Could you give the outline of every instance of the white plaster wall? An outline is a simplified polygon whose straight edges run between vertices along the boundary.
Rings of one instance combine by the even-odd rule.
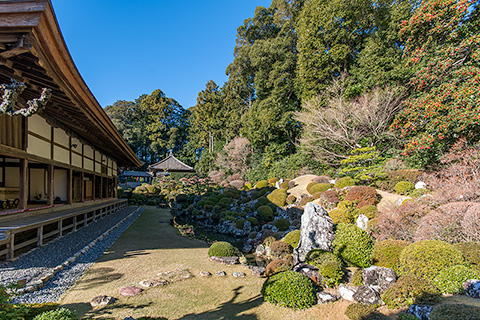
[[[69,164],[70,162],[70,151],[60,147],[56,146],[54,146],[54,160],[64,163]]]
[[[94,171],[94,164],[92,160],[84,158],[84,168],[88,170]]]
[[[51,159],[51,143],[47,142],[29,134],[28,137],[28,145],[27,152],[31,154],[39,156],[44,158]]]
[[[42,136],[51,140],[51,126],[41,117],[37,115],[34,115],[29,118],[28,123],[28,130],[36,133]]]
[[[29,200],[36,200],[34,196],[41,194],[41,200],[45,200],[46,198],[46,171],[45,169],[37,168],[33,168],[29,169],[30,178],[29,195]]]
[[[85,145],[84,146],[84,156],[88,157],[92,159],[93,159],[94,153],[93,148],[89,147],[91,146]]]
[[[67,195],[67,170],[59,169],[55,169],[54,172],[54,198],[59,197],[62,201],[66,201]]]
[[[54,128],[54,142],[66,147],[69,148],[69,136],[63,130],[58,128]]]
[[[81,168],[82,166],[82,157],[80,155],[73,153],[72,154],[72,163],[70,163],[74,166]]]

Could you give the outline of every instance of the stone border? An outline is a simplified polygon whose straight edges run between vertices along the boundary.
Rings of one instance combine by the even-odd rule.
[[[72,256],[67,259],[62,263],[54,268],[53,270],[24,288],[18,289],[17,292],[18,294],[29,293],[36,291],[43,287],[45,283],[51,279],[58,273],[67,267],[75,262],[81,256],[86,253],[100,241],[104,239],[108,235],[122,224],[128,219],[143,208],[139,207],[127,216],[113,226],[108,230],[98,237]]]

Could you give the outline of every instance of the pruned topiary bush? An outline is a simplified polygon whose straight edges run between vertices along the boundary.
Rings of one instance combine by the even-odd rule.
[[[299,273],[292,271],[286,271],[284,272],[278,273],[268,278],[263,285],[261,293],[265,300],[271,303],[284,307],[296,309],[302,309],[309,308],[317,303],[317,301],[314,283],[307,277]]]
[[[285,242],[280,240],[281,241],[275,241],[271,243],[270,248],[270,254],[273,258],[278,259],[283,259],[292,254],[293,250],[292,246]]]
[[[286,199],[286,203],[289,204],[294,204],[296,202],[297,198],[295,195],[291,194],[292,195],[288,195]]]
[[[376,305],[369,305],[358,303],[353,303],[348,305],[345,311],[345,316],[352,320],[385,320],[390,319],[382,314],[376,311]]]
[[[238,219],[235,224],[235,227],[238,229],[243,229],[244,227],[245,222],[246,220],[242,218],[243,219]]]
[[[436,306],[430,314],[430,320],[450,320],[454,319],[471,320],[480,320],[480,307],[475,306],[471,305],[459,304],[446,304],[442,305]]]
[[[359,208],[368,205],[374,205],[378,204],[379,200],[376,190],[372,187],[366,186],[353,186],[347,193],[345,199],[349,201],[356,202]]]
[[[339,284],[344,275],[342,268],[342,264],[337,261],[328,261],[323,263],[318,266],[319,273],[322,278],[322,284],[329,287],[333,287]]]
[[[248,216],[247,221],[249,221],[252,226],[258,226],[259,224],[258,220],[254,217],[249,217]]]
[[[394,187],[394,191],[399,194],[402,195],[408,195],[410,191],[414,190],[415,188],[414,184],[410,182],[406,181],[399,181]]]
[[[433,283],[439,288],[442,293],[455,294],[460,294],[464,292],[462,285],[466,280],[471,279],[480,279],[480,271],[473,269],[463,265],[456,265],[446,268],[442,269],[438,275],[434,278]]]
[[[286,231],[290,226],[290,222],[288,219],[280,218],[274,221],[274,226],[280,231]]]
[[[331,209],[335,208],[340,201],[340,198],[338,192],[334,189],[330,190],[328,190],[322,193],[319,198],[320,200],[320,204],[327,209]]]
[[[216,242],[211,245],[208,251],[208,255],[209,257],[213,256],[222,257],[228,257],[237,256],[237,251],[233,245],[228,242],[222,241],[218,241],[220,242]]]
[[[313,201],[314,200],[313,197],[309,196],[306,196],[302,197],[299,203],[300,206],[304,206],[309,202]]]
[[[287,259],[276,259],[272,261],[266,266],[265,275],[268,277],[280,272],[288,271],[292,269],[292,261]]]
[[[375,266],[390,268],[394,270],[398,273],[399,269],[399,257],[404,248],[409,244],[402,240],[387,239],[389,240],[378,241],[374,244],[372,255],[372,264],[377,265]]]
[[[356,269],[353,274],[351,279],[351,283],[356,286],[359,286],[364,285],[363,278],[363,269]]]
[[[279,207],[281,207],[285,206],[287,197],[287,190],[285,189],[276,189],[267,195],[267,199],[272,203]]]
[[[340,257],[344,262],[351,266],[362,268],[370,267],[371,261],[371,256],[373,248],[373,239],[363,230],[354,225],[341,223],[337,225],[335,232],[335,238],[332,244],[333,245],[334,253]]]
[[[262,181],[258,181],[255,186],[255,187],[253,188],[258,189],[264,188],[268,186],[268,181],[266,180],[260,180]]]
[[[354,179],[350,177],[346,176],[348,177],[343,177],[336,180],[334,187],[339,189],[343,188],[347,186],[355,186],[356,183]]]
[[[394,308],[407,307],[412,304],[434,304],[440,300],[440,291],[429,281],[414,275],[406,275],[399,278],[396,283],[389,287],[381,296],[382,299],[389,308]]]
[[[300,238],[300,230],[295,230],[290,232],[284,237],[283,241],[289,244],[292,248],[296,248],[298,245]]]
[[[345,200],[340,202],[339,202],[336,209],[330,211],[329,214],[335,224],[344,223],[354,223],[355,220],[358,216],[358,210],[354,202]]]
[[[312,195],[319,192],[321,193],[326,191],[331,188],[331,184],[329,183],[320,183],[312,182],[307,185],[306,190]]]
[[[468,263],[474,267],[475,267],[480,269],[480,244],[479,242],[475,242],[469,241],[471,242],[461,242],[454,245],[462,254]]]
[[[399,257],[399,271],[400,275],[413,274],[424,278],[428,280],[434,279],[442,269],[448,267],[465,263],[461,252],[452,245],[443,241],[431,240],[424,240],[408,245],[401,253]]]
[[[269,221],[273,220],[273,211],[271,207],[264,205],[261,206],[257,208],[257,212],[261,221]]]
[[[255,202],[254,208],[257,209],[261,206],[264,206],[269,204],[271,202],[265,197],[260,197],[259,199],[258,197],[256,204]]]
[[[323,263],[332,261],[335,262],[341,262],[340,258],[332,252],[320,249],[314,249],[307,253],[305,260],[306,263],[312,265],[317,266],[317,267]]]
[[[368,219],[372,219],[375,218],[378,213],[378,210],[376,206],[374,205],[366,205],[359,208],[358,209],[358,215],[364,214]]]

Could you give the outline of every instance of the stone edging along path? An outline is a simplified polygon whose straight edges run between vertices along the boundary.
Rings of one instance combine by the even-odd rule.
[[[29,285],[23,288],[16,290],[17,294],[30,293],[38,290],[44,286],[44,284],[54,277],[54,276],[65,268],[72,264],[81,256],[86,253],[92,248],[100,241],[110,234],[110,233],[121,225],[132,216],[142,209],[142,207],[139,207],[133,211],[109,229],[76,253],[72,256],[67,259],[62,263],[55,267],[48,273],[39,279],[33,282]]]

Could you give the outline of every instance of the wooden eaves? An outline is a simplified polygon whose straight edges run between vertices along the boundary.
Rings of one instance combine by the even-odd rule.
[[[25,83],[27,87],[20,97],[20,103],[39,97],[41,90],[46,87],[52,89],[53,94],[42,115],[53,125],[63,128],[73,136],[87,142],[118,161],[118,165],[137,167],[143,165],[139,159],[125,141],[85,83],[74,63],[63,38],[50,0],[14,0],[10,1],[0,1],[0,83],[10,83],[11,78]]]

